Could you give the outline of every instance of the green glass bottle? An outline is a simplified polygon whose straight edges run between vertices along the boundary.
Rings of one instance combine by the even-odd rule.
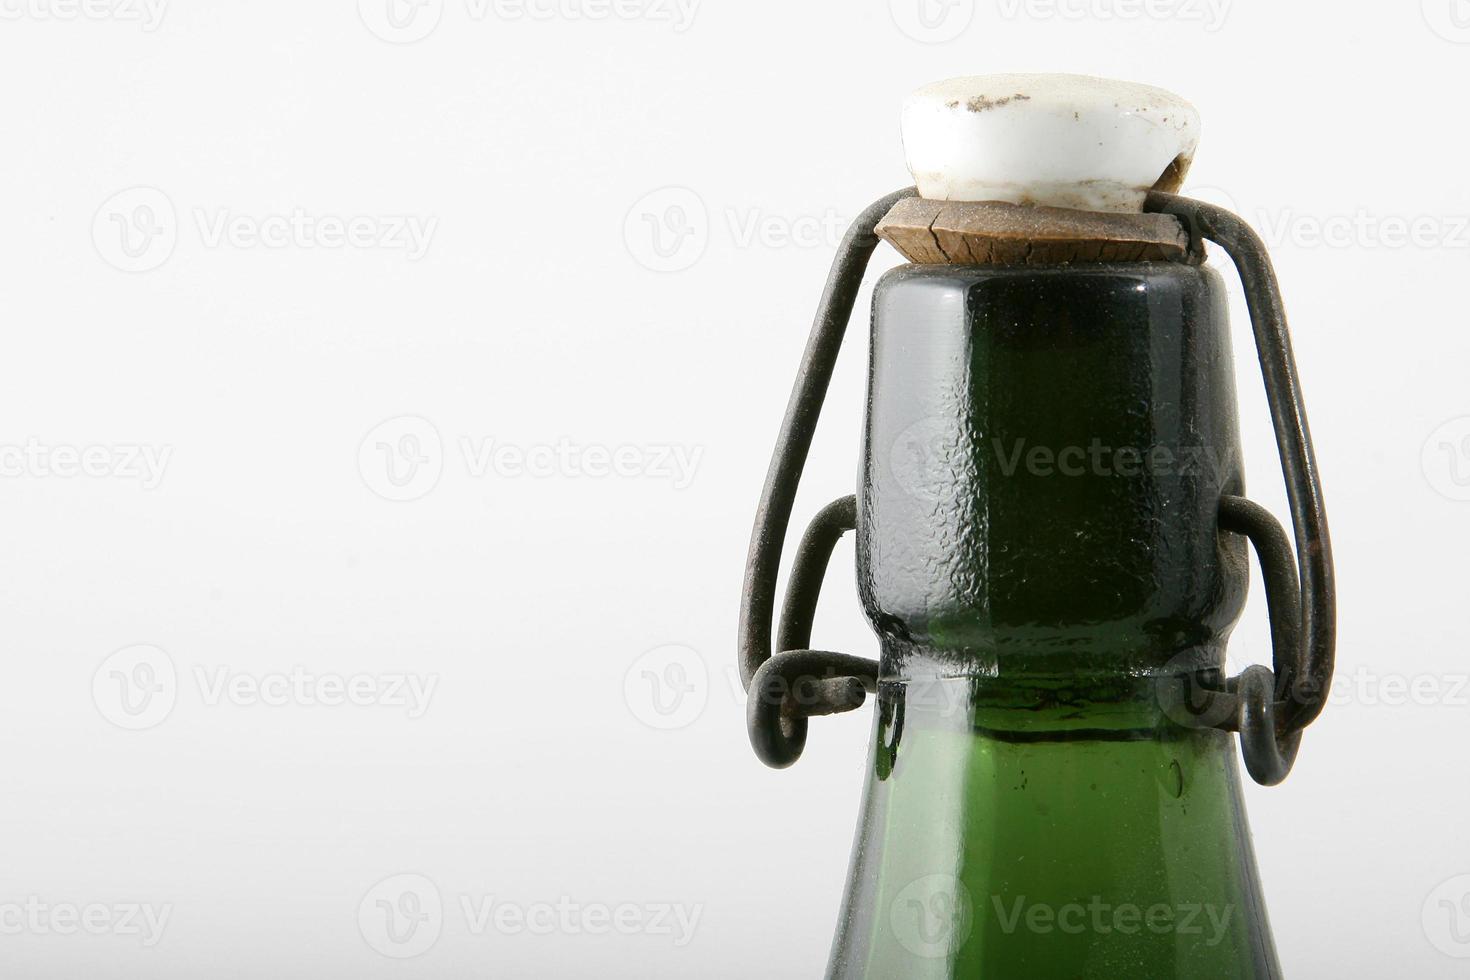
[[[1281,976],[1241,800],[1237,753],[1258,783],[1278,784],[1292,767],[1303,730],[1321,712],[1332,673],[1334,630],[1332,563],[1320,483],[1278,290],[1261,242],[1235,215],[1173,194],[1193,153],[1198,120],[1185,102],[1156,89],[1071,76],[984,76],[925,87],[905,107],[905,145],[917,187],[879,200],[858,218],[838,252],[760,501],[744,583],[739,654],[753,748],[769,766],[788,767],[802,754],[810,718],[855,709],[876,694],[875,728],[863,807],[827,975],[834,980],[1256,980]],[[882,237],[913,262],[885,274],[875,288],[860,487],[817,514],[798,548],[774,642],[772,632],[780,555],[805,457],[867,260]],[[1205,262],[1205,240],[1224,248],[1244,285],[1291,511],[1296,546],[1268,513],[1246,500],[1225,283]],[[812,625],[823,574],[839,537],[855,530],[859,597],[881,648],[877,662],[812,648]],[[1226,677],[1225,648],[1247,596],[1250,545],[1261,564],[1272,629],[1272,664]]]
[[[830,975],[843,978],[1265,978],[1278,974],[1242,809],[1233,738],[1170,711],[1171,682],[1205,677],[1222,666],[1227,632],[1241,611],[1247,577],[1244,541],[1219,535],[1214,514],[1222,493],[1240,493],[1242,479],[1223,285],[1214,272],[1189,264],[1143,263],[1031,269],[912,265],[889,274],[876,289],[865,472],[857,519],[861,594],[884,650],[868,790]]]

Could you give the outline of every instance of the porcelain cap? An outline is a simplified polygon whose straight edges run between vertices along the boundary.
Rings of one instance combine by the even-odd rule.
[[[1196,110],[1182,98],[1152,86],[1071,74],[1002,74],[951,79],[926,86],[909,97],[903,109],[902,132],[907,162],[922,197],[936,200],[1009,202],[1096,211],[1138,212],[1151,189],[1177,191],[1197,148],[1200,124]]]

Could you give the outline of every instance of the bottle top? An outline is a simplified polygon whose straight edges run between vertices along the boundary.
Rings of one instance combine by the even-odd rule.
[[[1003,74],[950,79],[921,88],[907,99],[902,113],[902,132],[908,164],[922,198],[951,201],[994,201],[1095,211],[1140,212],[1149,190],[1177,191],[1197,148],[1200,124],[1196,110],[1182,98],[1153,86],[1071,74]]]

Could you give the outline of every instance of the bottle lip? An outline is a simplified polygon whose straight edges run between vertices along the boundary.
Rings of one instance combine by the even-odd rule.
[[[1150,85],[1074,74],[1000,74],[953,78],[927,85],[911,94],[903,106],[901,127],[907,162],[922,198],[950,201],[990,201],[1108,212],[1141,212],[1151,190],[1178,191],[1198,146],[1201,119],[1192,105],[1172,92]]]

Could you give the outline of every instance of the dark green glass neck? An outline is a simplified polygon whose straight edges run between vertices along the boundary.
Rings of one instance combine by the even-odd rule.
[[[858,509],[858,578],[864,606],[883,647],[878,715],[866,800],[830,970],[831,977],[883,980],[965,977],[986,980],[1217,980],[1278,976],[1243,813],[1232,736],[1187,724],[1163,694],[1179,676],[1217,668],[1247,590],[1244,546],[1217,533],[1220,497],[1243,490],[1224,289],[1217,274],[1193,265],[1140,263],[1052,268],[907,267],[888,274],[875,291],[865,462]]]
[[[910,266],[889,273],[875,290],[868,409],[858,528],[859,585],[866,611],[883,644],[886,676],[905,676],[909,659],[947,662],[957,671],[1064,673],[1153,671],[1190,652],[1218,652],[1244,603],[1247,570],[1244,542],[1223,543],[1217,529],[1220,497],[1243,489],[1233,370],[1223,283],[1208,269],[1165,262],[1076,267],[1017,268]]]

